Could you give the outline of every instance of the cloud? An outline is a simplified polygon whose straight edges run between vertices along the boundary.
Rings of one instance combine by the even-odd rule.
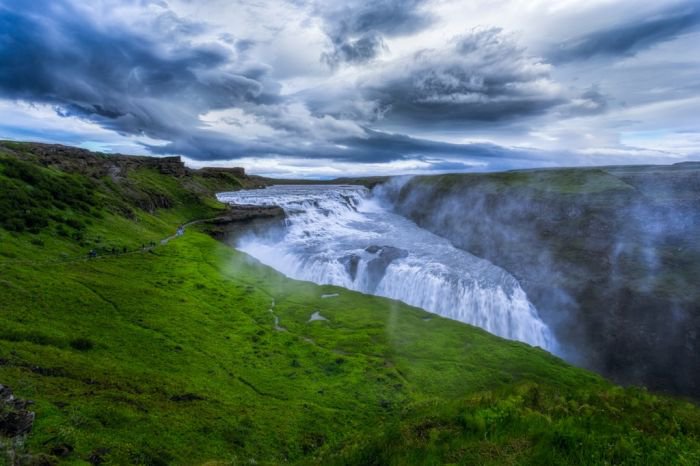
[[[464,167],[465,161],[473,164],[477,162],[484,166],[503,167],[515,161],[545,161],[553,155],[548,153],[546,158],[532,150],[503,147],[495,144],[483,143],[457,144],[410,137],[406,135],[363,129],[363,133],[340,137],[330,140],[320,140],[312,144],[302,138],[290,137],[283,142],[277,137],[257,140],[253,143],[234,143],[227,138],[211,132],[190,133],[185,137],[176,139],[165,145],[148,145],[150,150],[158,154],[184,154],[195,160],[230,160],[244,154],[249,157],[273,156],[297,157],[301,156],[311,159],[361,163],[386,163],[404,160],[447,157]]]
[[[406,59],[390,63],[378,72],[366,76],[360,85],[361,91],[367,100],[376,103],[378,108],[384,110],[380,116],[388,121],[412,124],[448,126],[463,125],[470,122],[497,122],[523,116],[540,114],[564,102],[565,97],[558,84],[550,78],[551,67],[540,58],[532,56],[511,37],[498,28],[479,28],[454,39],[444,49],[426,49],[418,51]]]
[[[367,62],[374,58],[386,47],[384,37],[393,37],[411,34],[423,29],[431,24],[432,18],[429,13],[421,11],[421,7],[425,4],[426,0],[352,0],[344,2],[335,2],[319,1],[315,6],[316,13],[324,20],[324,28],[332,43],[332,50],[322,55],[322,60],[332,66],[336,66],[342,63],[358,64]]]
[[[688,97],[696,95],[698,60],[692,53],[697,5],[669,8],[646,20],[631,20],[617,31],[660,29],[650,36],[659,44],[654,50],[611,67],[604,61],[553,63],[538,43],[527,42],[540,27],[535,18],[569,24],[576,15],[570,4],[560,16],[547,17],[545,7],[533,9],[529,33],[514,35],[507,26],[471,28],[489,6],[488,2],[467,8],[457,0],[353,0],[344,3],[309,0],[267,0],[199,3],[188,0],[101,0],[87,3],[76,0],[0,1],[0,115],[2,136],[95,145],[102,142],[120,150],[131,147],[156,154],[180,154],[199,161],[216,161],[308,158],[310,163],[406,167],[414,160],[424,169],[488,169],[586,163],[584,155],[623,150],[645,159],[649,154],[624,142],[640,140],[638,135],[664,126],[698,132]],[[618,4],[609,17],[596,22],[599,32],[585,34],[575,41],[563,40],[572,57],[597,56],[622,8]],[[561,24],[559,35],[543,26],[541,34],[550,45],[581,29]],[[652,39],[612,41],[610,48],[635,53]],[[689,154],[690,133],[675,133],[665,144]],[[499,4],[511,19],[519,11],[515,2],[507,0]],[[586,14],[601,18],[610,8],[598,5]],[[497,12],[492,11],[485,23],[499,25]],[[330,67],[318,60],[325,47],[326,60]]]
[[[276,101],[278,88],[266,79],[266,65],[239,60],[235,50],[213,42],[195,43],[196,35],[204,30],[206,26],[180,19],[172,12],[152,2],[146,2],[153,8],[144,13],[154,14],[136,27],[119,20],[115,10],[113,20],[99,20],[97,11],[71,2],[38,0],[25,3],[2,2],[0,12],[0,29],[3,33],[0,43],[0,93],[1,97],[55,105],[62,117],[76,116],[96,122],[119,133],[142,135],[158,139],[168,139],[198,125],[198,115],[212,110],[246,104]],[[119,2],[130,7],[143,6],[144,2]]]
[[[516,158],[522,155],[495,145],[451,144],[372,130],[362,120],[328,112],[312,112],[305,101],[279,94],[277,84],[268,80],[268,66],[248,60],[238,49],[218,42],[198,42],[198,35],[206,31],[206,25],[183,20],[159,4],[149,4],[155,14],[151,21],[139,17],[136,28],[115,20],[99,21],[94,11],[70,2],[40,2],[3,9],[0,18],[7,35],[0,49],[0,92],[3,97],[54,105],[59,116],[82,118],[123,135],[139,135],[167,143],[145,143],[146,148],[157,154],[179,153],[200,160],[229,160],[246,156],[302,156],[361,162],[389,162],[408,158],[446,155],[469,158]],[[482,30],[460,38],[446,51],[423,50],[414,56],[405,77],[397,67],[381,71],[378,83],[358,89],[348,87],[347,92],[365,94],[356,105],[373,108],[375,99],[380,106],[391,107],[391,116],[418,118],[439,110],[445,119],[498,119],[521,111],[530,112],[529,104],[549,99],[537,87],[547,80],[547,66],[527,57],[524,52],[503,38],[498,30]],[[399,23],[391,25],[383,15],[398,7],[386,2],[360,12],[343,28],[351,32],[375,31],[397,33],[417,26],[408,12]],[[43,9],[51,14],[38,14]]]
[[[595,31],[576,38],[565,41],[549,53],[549,58],[556,63],[562,63],[601,57],[632,56],[661,42],[673,40],[682,34],[693,30],[697,30],[700,25],[700,5],[697,1],[692,0],[673,7],[664,9],[649,17],[629,19],[615,27]]]
[[[346,39],[334,43],[334,50],[331,52],[325,52],[321,55],[323,61],[333,67],[337,66],[341,62],[354,64],[367,62],[379,54],[382,49],[386,49],[385,43],[380,35],[373,33],[366,33],[356,40]]]
[[[590,115],[595,115],[604,112],[608,109],[610,98],[600,91],[600,87],[593,85],[578,96],[572,98],[565,104],[560,107],[557,111],[563,117],[570,117]]]

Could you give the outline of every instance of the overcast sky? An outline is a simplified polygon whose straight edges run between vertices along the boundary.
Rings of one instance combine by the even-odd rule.
[[[700,1],[696,0],[298,0],[74,0],[0,0],[0,138],[56,142],[109,152],[183,156],[190,165],[245,166],[250,172],[275,176],[306,177],[488,170],[534,167],[634,163],[672,163],[700,158]]]

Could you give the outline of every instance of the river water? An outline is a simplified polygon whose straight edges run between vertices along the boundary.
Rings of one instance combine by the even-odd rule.
[[[522,341],[554,352],[558,349],[555,339],[514,277],[502,268],[453,246],[450,242],[419,227],[411,221],[391,211],[391,207],[364,187],[335,185],[280,185],[263,189],[247,190],[218,194],[220,201],[232,204],[259,205],[277,205],[285,210],[287,216],[285,229],[275,234],[251,233],[238,239],[237,248],[292,278],[323,284],[331,284],[362,292],[396,299],[445,317],[474,325],[505,338]]]

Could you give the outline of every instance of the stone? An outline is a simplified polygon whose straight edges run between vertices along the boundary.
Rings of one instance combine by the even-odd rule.
[[[12,438],[18,437],[26,434],[31,431],[35,417],[35,413],[27,409],[33,402],[26,400],[17,399],[10,388],[0,384],[0,436]]]
[[[355,254],[351,254],[343,257],[339,259],[340,263],[344,266],[346,271],[353,281],[355,280],[357,273],[360,260],[359,256]]]
[[[369,246],[366,251],[377,256],[369,261],[367,265],[367,275],[368,283],[372,291],[374,290],[382,279],[389,265],[394,261],[408,256],[408,251],[390,246]]]

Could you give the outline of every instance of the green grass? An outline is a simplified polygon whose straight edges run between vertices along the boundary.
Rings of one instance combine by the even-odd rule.
[[[55,457],[63,445],[71,447],[65,457],[53,459],[69,464],[83,464],[97,455],[110,464],[398,464],[697,464],[700,459],[700,410],[690,403],[652,395],[642,390],[618,388],[539,349],[495,337],[480,329],[434,316],[398,302],[331,287],[290,280],[191,227],[185,235],[145,253],[139,245],[168,236],[184,221],[215,215],[223,207],[207,198],[209,188],[195,178],[177,180],[152,172],[137,171],[121,184],[95,180],[94,196],[102,199],[98,212],[75,213],[85,225],[81,238],[57,235],[53,218],[34,234],[0,228],[0,383],[11,386],[18,397],[35,400],[36,421],[23,449],[35,456]],[[131,204],[128,213],[119,205],[144,196],[167,196],[171,206],[150,212]],[[85,253],[100,246],[103,254],[89,261]],[[329,320],[307,322],[318,311]],[[129,254],[106,253],[125,245]],[[278,317],[282,330],[275,329],[274,314]],[[45,172],[56,180],[65,175]]]
[[[86,226],[77,216],[91,213],[97,201],[91,193],[92,183],[87,179],[38,167],[33,163],[0,155],[0,190],[3,194],[0,198],[0,212],[4,213],[0,220],[0,226],[8,230],[22,232],[26,230],[35,233],[47,226],[50,222],[54,222],[64,229],[68,228],[79,231]]]
[[[492,173],[466,174],[453,174],[434,176],[423,176],[415,177],[412,183],[418,183],[437,188],[443,191],[448,191],[457,187],[473,185],[478,185],[482,191],[495,193],[514,188],[526,188],[536,193],[544,193],[548,195],[595,194],[613,191],[624,192],[634,189],[630,185],[601,169],[594,169],[577,168],[569,169],[527,170]]]

